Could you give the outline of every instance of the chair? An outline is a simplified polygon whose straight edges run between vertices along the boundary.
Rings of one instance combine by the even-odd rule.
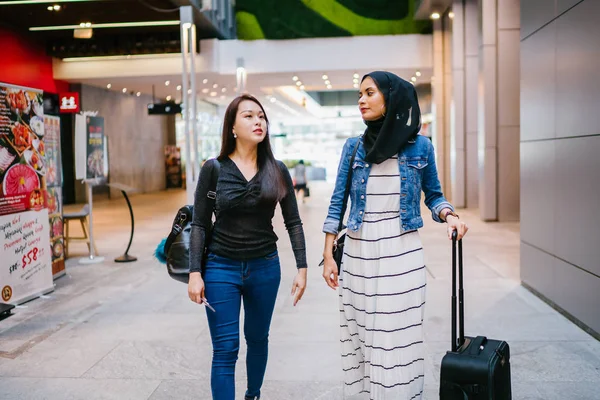
[[[87,245],[89,250],[91,251],[90,242],[88,231],[89,227],[89,223],[87,218],[89,215],[89,205],[85,204],[81,210],[76,212],[70,213],[63,213],[64,233],[64,241],[65,259],[68,258],[69,241],[84,241]],[[84,236],[69,236],[69,221],[78,219],[81,225]],[[94,250],[97,255],[98,253],[97,249],[94,242]]]

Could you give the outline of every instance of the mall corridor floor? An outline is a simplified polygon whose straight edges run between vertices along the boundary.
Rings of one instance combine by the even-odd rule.
[[[210,399],[210,374],[211,348],[204,307],[191,303],[187,297],[186,286],[169,278],[163,265],[154,260],[152,253],[159,240],[167,234],[176,211],[186,198],[182,190],[133,196],[132,201],[136,218],[136,234],[130,254],[139,257],[136,263],[115,264],[112,260],[124,251],[129,237],[129,214],[122,198],[97,202],[95,209],[95,231],[99,252],[107,258],[103,264],[80,266],[77,259],[85,254],[85,245],[75,244],[70,248],[72,257],[67,263],[67,275],[57,280],[55,292],[17,308],[13,316],[0,322],[0,399],[127,399]],[[458,212],[470,223],[470,231],[464,242],[466,283],[466,333],[507,340],[511,347],[513,398],[517,400],[597,399],[600,385],[600,343],[519,285],[519,224],[481,223],[472,212]],[[329,185],[312,183],[312,198],[300,207],[307,239],[310,281],[304,298],[295,309],[289,293],[295,269],[291,247],[279,213],[275,222],[282,262],[282,282],[270,336],[270,355],[262,400],[340,400],[344,398],[341,378],[337,294],[325,285],[318,264],[321,258],[323,237],[321,230],[331,189]],[[426,387],[423,399],[437,399],[440,361],[450,344],[450,243],[447,239],[444,226],[433,223],[427,211],[425,228],[421,232],[425,248],[428,276],[426,319]],[[236,375],[238,398],[242,398],[246,375],[244,363],[245,348],[242,344]]]

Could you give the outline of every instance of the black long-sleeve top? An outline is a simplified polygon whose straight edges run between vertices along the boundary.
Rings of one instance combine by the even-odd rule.
[[[273,229],[272,221],[277,203],[274,199],[270,200],[261,197],[260,177],[258,173],[248,182],[234,162],[227,158],[220,162],[220,168],[216,189],[215,220],[208,248],[214,254],[236,260],[248,260],[265,256],[277,250],[276,242],[278,238]],[[190,244],[190,272],[201,272],[201,261],[207,233],[210,229],[213,211],[207,196],[210,186],[215,160],[208,160],[201,169],[195,197]],[[278,165],[284,178],[288,193],[280,202],[286,228],[290,238],[297,268],[307,268],[306,257],[305,239],[291,177],[287,168],[282,162],[278,161]]]

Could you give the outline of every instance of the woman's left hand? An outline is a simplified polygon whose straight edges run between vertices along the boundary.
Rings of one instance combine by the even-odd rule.
[[[466,234],[468,230],[468,226],[467,226],[466,222],[460,220],[459,218],[452,215],[447,215],[448,233],[448,238],[452,241],[452,233],[455,229],[457,232],[457,240],[461,240]]]
[[[291,294],[294,296],[294,301],[293,305],[295,306],[302,297],[306,288],[307,268],[300,268],[293,282]]]

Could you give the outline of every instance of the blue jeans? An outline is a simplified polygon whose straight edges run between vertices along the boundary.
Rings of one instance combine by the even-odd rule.
[[[259,397],[268,359],[268,340],[269,330],[281,276],[280,266],[278,254],[275,252],[267,256],[246,261],[238,261],[219,256],[212,253],[208,255],[204,278],[206,298],[217,312],[206,309],[213,348],[213,355],[211,375],[211,387],[213,400],[235,400],[235,365],[238,357],[239,345],[239,323],[241,302],[243,298],[245,316],[244,325],[244,334],[247,345],[246,365],[248,381],[246,396],[253,398]]]

